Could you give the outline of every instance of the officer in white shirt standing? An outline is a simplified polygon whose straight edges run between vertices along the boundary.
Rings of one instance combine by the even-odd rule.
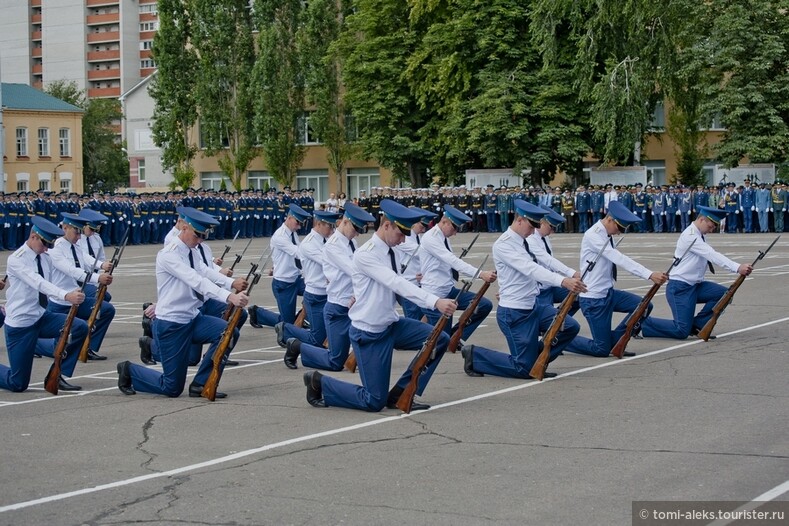
[[[470,277],[476,274],[477,269],[454,255],[449,239],[469,220],[464,213],[450,205],[444,205],[444,215],[435,226],[422,236],[420,253],[422,278],[421,284],[422,289],[439,297],[455,299],[459,310],[466,309],[477,294],[469,291],[460,295],[460,290],[455,286],[460,273]],[[461,339],[465,342],[492,310],[492,301],[483,297],[463,330]],[[429,307],[421,309],[429,324],[435,325],[442,314],[435,309]],[[479,277],[490,284],[496,280],[496,271],[481,271]],[[451,336],[458,327],[452,327],[447,323],[445,331]]]
[[[422,307],[431,307],[450,317],[457,307],[452,299],[442,299],[410,283],[399,274],[400,261],[392,247],[402,243],[414,223],[420,220],[422,216],[390,199],[385,199],[380,202],[381,222],[373,237],[355,252],[353,282],[355,300],[348,314],[351,320],[350,337],[357,359],[362,385],[356,385],[313,371],[305,373],[304,380],[307,390],[307,402],[316,407],[336,406],[377,412],[386,407],[393,408],[411,378],[411,368],[407,369],[400,377],[393,388],[389,390],[393,349],[412,350],[420,349],[434,329],[428,324],[398,316],[395,307],[397,294],[403,295]],[[419,378],[417,394],[421,395],[447,347],[450,338],[442,333],[435,349],[435,355]],[[430,407],[426,404],[414,402],[411,410],[424,410]]]
[[[335,371],[341,370],[349,354],[350,346],[349,328],[351,323],[348,313],[354,300],[352,277],[354,271],[353,256],[357,248],[354,239],[365,231],[369,223],[374,223],[375,217],[349,201],[345,203],[343,219],[323,248],[323,273],[328,282],[326,286],[327,299],[323,309],[324,324],[328,338],[328,350],[322,346],[305,343],[295,338],[288,339],[285,362],[289,368],[296,368],[298,356],[301,355],[302,364],[306,367]]]
[[[206,274],[207,267],[200,260],[200,256],[195,249],[200,242],[208,237],[210,229],[219,224],[212,216],[189,207],[179,209],[184,220],[180,222],[181,234],[159,252],[156,261],[157,292],[156,317],[153,323],[153,333],[162,361],[162,373],[127,361],[118,363],[117,368],[119,374],[118,387],[125,395],[134,395],[137,390],[174,397],[179,396],[184,389],[188,366],[190,347],[194,344],[211,343],[189,388],[189,397],[199,397],[213,367],[213,356],[228,323],[220,318],[201,314],[200,309],[207,296],[243,309],[249,301],[244,292],[235,293],[215,285],[213,277]],[[243,277],[231,282],[237,290],[246,290],[247,285]],[[217,398],[225,398],[225,393],[217,393]],[[231,349],[232,345],[227,350],[225,360]]]
[[[35,350],[39,338],[47,339],[58,338],[65,324],[67,316],[47,310],[49,298],[63,300],[75,305],[81,304],[86,297],[79,289],[65,290],[47,281],[53,271],[52,263],[46,252],[64,232],[58,227],[42,217],[31,217],[32,227],[27,241],[8,258],[7,265],[6,317],[4,327],[9,366],[0,364],[0,388],[18,392],[26,390],[29,384]],[[71,376],[75,368],[79,352],[87,333],[87,324],[82,320],[75,318],[72,323],[69,343],[66,347],[66,355],[61,362],[61,375]],[[81,388],[66,382],[61,376],[58,390],[73,391]]]
[[[497,322],[508,343],[509,354],[477,345],[464,345],[461,351],[466,374],[473,377],[488,374],[505,377],[529,379],[531,370],[542,348],[539,335],[549,329],[557,312],[553,305],[537,301],[541,284],[564,287],[569,290],[580,292],[586,288],[578,277],[566,277],[545,268],[539,264],[530,249],[527,239],[540,224],[547,212],[523,200],[514,200],[515,219],[506,232],[500,236],[493,246],[493,257],[499,279],[499,303],[496,316]],[[557,342],[551,349],[551,360],[556,358],[581,329],[579,323],[568,317],[557,337]],[[546,377],[553,377],[556,373],[546,373]]]
[[[623,268],[635,276],[661,284],[665,283],[668,278],[664,272],[653,272],[623,254],[615,248],[612,236],[624,233],[629,226],[640,224],[641,219],[630,211],[620,202],[612,201],[609,205],[608,214],[585,233],[582,240],[580,260],[582,268],[596,258],[601,249],[605,248],[592,271],[586,274],[584,281],[588,290],[580,295],[579,304],[591,330],[593,338],[584,345],[573,342],[564,350],[571,352],[599,357],[608,357],[613,346],[624,333],[627,317],[614,329],[611,328],[613,312],[632,313],[639,305],[641,298],[630,292],[616,289],[615,285],[617,266]],[[625,356],[634,356],[631,352],[625,351]],[[651,303],[648,312],[652,309]]]
[[[61,227],[65,234],[58,238],[49,254],[56,271],[52,273],[50,280],[58,287],[68,290],[79,287],[85,279],[87,269],[100,269],[106,271],[102,273],[93,272],[88,285],[84,289],[86,297],[85,301],[81,303],[76,316],[81,319],[88,320],[96,302],[96,284],[110,285],[113,281],[113,276],[107,272],[112,268],[111,262],[99,263],[96,259],[86,254],[76,245],[86,224],[86,220],[75,214],[62,212]],[[98,354],[110,324],[115,317],[115,307],[108,301],[102,301],[99,313],[91,330],[90,347],[88,354],[88,360],[107,360],[106,356]],[[66,315],[70,309],[70,302],[53,298],[49,303],[48,310]]]
[[[683,231],[678,240],[675,251],[675,257],[685,256],[671,272],[666,290],[666,298],[673,315],[673,320],[663,320],[648,318],[642,323],[642,335],[646,337],[656,337],[684,339],[699,332],[712,316],[712,309],[728,289],[717,283],[703,280],[708,268],[713,269],[713,263],[731,272],[746,276],[751,274],[753,267],[747,263],[739,264],[714,250],[706,241],[706,236],[714,231],[727,214],[726,210],[699,206],[697,218]],[[699,313],[695,314],[696,304],[705,304]]]

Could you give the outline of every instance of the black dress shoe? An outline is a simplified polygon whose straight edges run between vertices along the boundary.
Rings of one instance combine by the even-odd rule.
[[[152,356],[151,349],[151,339],[147,336],[143,336],[139,338],[138,343],[140,347],[140,359],[144,364],[149,365],[155,365],[156,363]]]
[[[468,376],[473,377],[480,377],[484,376],[484,375],[473,370],[473,353],[474,345],[464,345],[461,350],[461,354],[464,359],[464,371]]]
[[[323,375],[317,371],[312,371],[304,373],[303,378],[304,383],[307,388],[306,397],[308,403],[314,407],[327,407],[322,395],[322,389],[321,380]]]
[[[257,313],[257,305],[253,305],[247,308],[248,314],[249,322],[252,327],[259,328],[264,327],[258,322]]]
[[[277,339],[277,343],[283,348],[287,348],[287,344],[284,338],[284,327],[285,321],[277,322],[274,327],[276,334]]]
[[[59,391],[79,391],[83,388],[81,386],[77,386],[69,383],[61,376],[59,379],[58,387]]]
[[[548,378],[553,378],[557,376],[557,373],[553,372],[550,372],[546,371],[545,373],[544,371],[543,379]],[[535,378],[531,377],[529,377],[533,379]]]
[[[396,385],[389,391],[387,399],[386,407],[390,409],[399,409],[396,405],[398,401],[404,390],[403,388]],[[412,401],[411,411],[417,411],[426,410],[432,407],[428,404],[415,401]]]
[[[284,356],[284,362],[287,368],[292,369],[298,369],[297,361],[300,354],[300,348],[301,342],[296,338],[291,338],[287,340],[286,352]]]
[[[698,337],[700,330],[699,328],[693,327],[690,334],[693,336]],[[716,336],[712,335],[711,334],[708,338],[708,340],[711,340],[716,339]]]
[[[88,360],[95,361],[100,361],[108,359],[106,358],[108,357],[104,356],[98,354],[92,350],[88,349]]]
[[[631,357],[636,356],[636,352],[624,351],[623,350],[622,357]]]
[[[226,361],[225,366],[228,367],[238,366],[240,364],[238,361],[229,359],[227,360]]]
[[[202,385],[194,384],[190,384],[188,391],[188,396],[197,398],[201,397],[202,393],[203,387]],[[227,393],[219,392],[217,391],[215,395],[215,399],[223,399],[227,397]]]
[[[128,361],[124,361],[117,364],[118,380],[118,387],[121,392],[126,395],[134,395],[136,392],[133,387],[130,372],[130,367],[131,363]]]

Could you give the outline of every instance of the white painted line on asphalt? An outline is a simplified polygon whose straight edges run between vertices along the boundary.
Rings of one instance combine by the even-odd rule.
[[[304,442],[366,428],[410,417],[412,415],[402,414],[397,416],[385,417],[344,427],[301,436],[251,449],[162,472],[149,474],[31,500],[7,505],[0,507],[0,513],[22,509],[125,486],[159,478],[164,478],[226,463],[260,453]],[[669,351],[704,343],[703,340],[695,340],[619,360],[613,360],[597,365],[567,372],[540,382],[529,382],[467,398],[436,405],[425,411],[414,413],[420,416],[429,412],[444,408],[467,403],[540,385],[544,385],[562,378],[624,363],[634,360],[665,353]],[[718,339],[728,336],[753,330],[788,321],[788,317],[718,335]]]
[[[789,479],[783,483],[768,491],[754,498],[754,499],[730,512],[732,519],[720,519],[710,523],[706,526],[723,526],[737,522],[743,522],[737,519],[737,514],[740,512],[753,510],[760,507],[766,502],[772,501],[787,492],[789,492]]]

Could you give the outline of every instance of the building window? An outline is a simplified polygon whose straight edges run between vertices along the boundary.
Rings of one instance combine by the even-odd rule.
[[[27,192],[28,190],[28,181],[17,181],[17,192]]]
[[[143,32],[156,31],[158,28],[158,22],[154,21],[150,21],[152,22],[144,22],[140,23],[140,31]]]
[[[378,168],[349,168],[347,178],[347,194],[349,199],[357,198],[363,189],[369,197],[371,188],[380,186],[380,172]]]
[[[50,153],[49,148],[49,132],[48,128],[38,128],[38,153],[39,157],[49,157]]]
[[[157,6],[156,2],[151,4],[143,4],[139,5],[139,13],[142,14],[148,13],[155,14],[159,11],[157,11]]]
[[[71,190],[71,180],[69,179],[61,179],[60,184],[60,191],[69,193]]]
[[[314,198],[316,203],[324,201],[329,197],[329,183],[328,172],[325,170],[306,169],[304,170],[299,170],[296,180],[296,185],[293,190],[307,188],[315,188]]]
[[[150,59],[144,59],[140,61],[140,68],[143,69],[155,68],[156,67],[155,62],[154,60]]]
[[[59,128],[59,152],[61,157],[71,157],[70,140],[70,128]]]
[[[668,183],[666,172],[666,165],[665,160],[649,160],[642,163],[647,169],[647,182],[653,185],[663,185]]]
[[[296,126],[297,126],[296,135],[298,144],[313,145],[320,144],[320,140],[315,133],[310,124],[310,118],[308,114],[306,114],[298,118]]]
[[[39,190],[45,191],[49,191],[50,187],[50,183],[48,179],[44,179],[46,180],[40,180],[39,183]]]
[[[267,171],[249,171],[248,176],[248,186],[255,189],[265,190],[276,186],[276,181],[271,177]]]
[[[141,182],[145,182],[146,178],[146,172],[145,159],[139,159],[138,162],[138,181]]]
[[[356,120],[354,116],[350,114],[346,114],[344,118],[344,123],[345,135],[346,141],[350,143],[358,141],[359,135],[358,126]]]
[[[27,128],[23,127],[17,127],[16,130],[16,157],[26,157],[28,154],[27,146],[28,142],[28,132]]]
[[[152,48],[153,41],[151,40],[145,40],[140,42],[140,49],[143,50],[151,50]]]
[[[663,102],[658,102],[655,107],[653,112],[652,119],[648,128],[653,131],[661,131],[665,130],[665,110]]]
[[[201,172],[200,176],[201,178],[201,187],[207,190],[211,189],[216,190],[220,190],[222,183],[223,179],[225,179],[225,175],[221,172]]]

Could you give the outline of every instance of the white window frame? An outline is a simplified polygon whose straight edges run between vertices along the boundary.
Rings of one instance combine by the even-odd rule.
[[[137,162],[138,163],[137,167],[138,175],[138,182],[145,182],[146,180],[146,169],[145,160],[144,158],[140,158]]]
[[[317,145],[322,144],[319,138],[311,131],[310,124],[310,113],[306,113],[297,119],[297,143],[305,145]]]
[[[50,157],[49,140],[49,128],[38,128],[38,157]]]
[[[59,128],[59,147],[60,157],[71,157],[71,149],[70,132],[70,128]]]
[[[277,181],[270,175],[268,171],[262,170],[264,171],[249,171],[247,179],[248,186],[255,189],[266,190],[267,186],[270,188],[276,187]]]
[[[372,167],[368,168],[350,168],[347,170],[346,183],[346,195],[351,199],[358,197],[363,189],[369,197],[371,188],[380,186],[380,169],[377,167]]]
[[[16,157],[28,157],[28,131],[27,127],[16,127]]]

